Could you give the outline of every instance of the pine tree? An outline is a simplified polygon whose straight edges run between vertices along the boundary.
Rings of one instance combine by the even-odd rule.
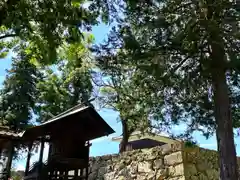
[[[27,55],[23,50],[24,47],[20,47],[21,49],[20,53],[15,57],[13,59],[12,67],[8,71],[7,76],[3,84],[3,88],[1,90],[1,94],[0,98],[1,98],[0,104],[1,116],[1,124],[10,127],[10,129],[17,132],[23,130],[31,124],[30,121],[32,117],[32,113],[35,107],[35,100],[38,93],[36,87],[38,80],[41,75],[37,69],[34,65],[30,63],[31,55]]]

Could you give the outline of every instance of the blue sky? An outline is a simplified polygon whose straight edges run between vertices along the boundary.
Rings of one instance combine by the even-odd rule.
[[[106,109],[102,109],[104,110],[99,111],[100,114],[103,118],[116,132],[115,134],[111,135],[108,137],[98,138],[100,139],[93,140],[92,145],[90,152],[91,156],[97,156],[107,154],[117,153],[118,151],[118,143],[110,141],[112,137],[117,136],[121,134],[121,124],[117,121],[118,115],[118,113],[111,110]],[[98,26],[93,28],[92,33],[94,34],[95,38],[95,43],[99,43],[103,41],[107,36],[107,34],[110,28],[109,26],[102,24]],[[197,132],[193,134],[195,138],[202,147],[211,149],[215,149],[217,148],[216,144],[216,140],[215,136],[207,140],[202,136],[198,133]],[[0,84],[2,84],[3,80],[4,80],[6,75],[6,71],[5,70],[10,68],[11,66],[11,55],[4,59],[0,59]],[[15,168],[18,169],[23,170],[25,166],[25,158],[22,159],[13,163]],[[173,127],[173,132],[177,133],[180,132],[184,129],[184,125],[178,125],[180,126]],[[237,143],[237,152],[239,156],[240,154],[240,143],[238,143],[240,137],[236,137],[235,140],[236,145]],[[36,154],[32,157],[32,161],[36,161],[38,158],[38,154]],[[47,153],[47,149],[44,153],[46,155]]]

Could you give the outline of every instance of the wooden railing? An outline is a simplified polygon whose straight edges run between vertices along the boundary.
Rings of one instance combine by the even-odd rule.
[[[38,166],[41,164],[37,162],[33,163],[29,169],[30,169],[27,176],[24,177],[24,180],[37,180],[41,175],[41,180],[43,179],[45,180],[46,178],[50,180],[50,179],[53,180],[61,178],[67,179],[82,180],[86,180],[88,176],[88,172],[86,169],[85,174],[84,176],[83,173],[71,175],[68,174],[69,172],[68,168],[65,169],[67,170],[59,171],[57,168],[56,170],[51,168],[52,164],[52,162],[55,163],[66,164],[66,167],[70,167],[69,166],[69,164],[73,165],[80,168],[82,163],[82,168],[77,170],[83,171],[83,169],[88,168],[88,163],[88,161],[85,163],[87,163],[86,165],[84,165],[85,161],[82,159],[66,158],[62,158],[55,156],[50,160],[49,159],[50,163],[49,165],[48,161],[43,162],[42,167],[40,174],[39,174],[38,170]],[[53,160],[54,158],[54,161],[51,161]]]
[[[0,180],[7,180],[7,173],[5,172],[1,172],[0,175]]]

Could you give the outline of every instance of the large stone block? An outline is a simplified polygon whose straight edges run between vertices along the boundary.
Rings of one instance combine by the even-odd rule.
[[[173,153],[165,156],[164,159],[164,164],[167,165],[171,165],[169,166],[173,165],[178,164],[183,162],[182,152],[180,151]]]
[[[156,175],[154,171],[150,171],[152,172],[147,173],[147,179],[150,180],[155,180],[155,177]]]
[[[150,162],[139,162],[138,165],[138,172],[140,172],[147,173],[152,171],[152,163]]]
[[[118,172],[118,175],[126,177],[130,176],[129,168],[126,167],[124,168]]]
[[[183,164],[179,164],[175,166],[170,166],[168,169],[168,175],[171,177],[179,176],[184,175],[184,168]]]
[[[115,171],[119,171],[125,167],[125,161],[123,160],[118,161],[115,165],[114,168]]]
[[[100,167],[98,173],[101,174],[106,174],[108,172],[107,167]]]
[[[132,164],[128,166],[128,167],[130,174],[137,174],[138,170],[138,164],[136,162],[132,162],[134,163],[130,163]]]
[[[173,144],[165,144],[161,146],[161,150],[163,155],[169,154],[173,152],[179,151],[183,148],[182,147],[180,143],[175,143]]]
[[[156,159],[158,160],[154,160],[153,164],[153,168],[156,169],[160,169],[164,167],[163,159]]]
[[[144,160],[155,160],[158,156],[158,152],[156,151],[154,151],[151,149],[144,152]]]
[[[115,177],[115,172],[108,172],[110,173],[106,173],[104,176],[104,180],[113,180]]]
[[[157,180],[160,180],[166,178],[168,175],[168,169],[159,169],[161,170],[156,170],[155,176]]]
[[[138,174],[136,180],[148,180],[145,174]]]

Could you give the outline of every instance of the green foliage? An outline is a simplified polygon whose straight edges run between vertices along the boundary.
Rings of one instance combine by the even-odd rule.
[[[93,68],[93,65],[91,61],[91,57],[87,48],[87,47],[91,41],[88,39],[93,37],[91,36],[86,36],[85,43],[64,44],[60,49],[58,62],[55,66],[51,67],[45,67],[43,71],[44,73],[44,77],[41,82],[39,82],[37,87],[40,94],[36,101],[38,104],[37,112],[38,116],[38,121],[43,122],[49,119],[54,115],[56,115],[80,103],[88,101],[90,99],[92,91],[91,74],[91,68]]]
[[[23,176],[23,173],[25,172],[20,172],[16,171],[12,170],[14,171],[11,171],[11,178],[14,180],[22,180]]]
[[[114,110],[120,113],[119,117],[121,122],[125,121],[127,126],[130,133],[141,127],[135,122],[139,122],[140,119],[147,122],[148,120],[147,116],[138,117],[138,111],[142,111],[140,107],[138,107],[139,96],[140,94],[134,88],[131,83],[132,81],[132,74],[134,74],[134,69],[129,66],[122,66],[120,67],[116,64],[111,64],[110,67],[100,63],[99,62],[98,66],[102,70],[94,73],[93,82],[94,80],[95,84],[99,89],[98,99],[100,107],[105,108],[109,108]],[[98,58],[104,59],[104,57],[100,57]],[[107,62],[110,63],[112,62]]]
[[[106,22],[109,20],[109,12],[112,11],[114,6],[110,4],[105,0],[88,1],[86,0],[44,0],[40,1],[36,0],[29,1],[29,0],[8,0],[0,2],[0,52],[2,53],[0,57],[5,57],[9,49],[8,47],[16,40],[22,40],[22,42],[26,42],[28,46],[28,51],[31,51],[31,54],[35,53],[36,60],[44,64],[52,64],[56,59],[57,54],[56,51],[60,45],[64,42],[70,43],[81,42],[83,36],[82,32],[86,30],[90,30],[93,25],[98,25],[98,17],[103,17]]]
[[[1,39],[1,34],[6,34],[7,32],[7,28],[4,26],[0,26],[0,59],[5,58],[8,54],[11,49],[18,43],[18,39],[13,39],[9,40],[9,38],[3,41]]]
[[[24,129],[29,126],[32,116],[32,112],[35,107],[35,100],[38,93],[36,89],[36,85],[41,75],[35,66],[30,63],[31,55],[27,55],[24,51],[25,46],[20,46],[18,51],[20,52],[13,60],[12,68],[8,72],[6,79],[3,84],[3,88],[1,91],[1,97],[0,95],[1,101],[0,105],[1,113],[1,124],[9,127],[15,131],[20,131]]]
[[[144,93],[144,100],[142,106],[152,108],[151,114],[158,123],[166,125],[175,124],[188,121],[188,128],[184,135],[188,136],[195,130],[201,131],[207,138],[216,131],[216,123],[214,115],[214,103],[213,98],[214,88],[212,82],[212,72],[211,70],[213,62],[209,48],[213,37],[209,34],[219,34],[225,41],[225,53],[228,58],[224,65],[228,71],[228,85],[230,92],[230,97],[233,103],[231,107],[232,108],[234,127],[237,127],[239,123],[239,87],[237,82],[239,78],[238,69],[238,56],[239,48],[238,39],[236,35],[238,28],[234,22],[238,21],[238,16],[232,4],[226,1],[210,5],[205,2],[199,4],[194,1],[187,2],[183,1],[167,1],[162,2],[158,1],[130,1],[126,9],[124,9],[125,15],[117,31],[113,30],[109,36],[108,43],[103,46],[109,52],[109,56],[106,61],[111,57],[115,57],[115,52],[108,49],[125,49],[121,53],[120,58],[124,54],[127,58],[118,59],[111,63],[120,66],[135,66],[139,72],[134,75],[135,88]],[[222,17],[216,17],[216,20],[206,20],[204,8],[211,8],[218,9]],[[215,24],[215,21],[221,24]]]
[[[192,141],[194,142],[190,141],[188,141],[184,143],[184,146],[188,148],[191,148],[198,147],[196,142]]]
[[[236,154],[233,137],[233,126],[239,126],[239,87],[237,83],[239,80],[239,38],[238,34],[239,28],[238,24],[239,20],[238,3],[223,0],[221,2],[213,0],[208,1],[177,1],[167,0],[165,1],[127,1],[127,8],[123,9],[125,16],[118,28],[118,32],[112,31],[118,38],[110,36],[109,40],[113,49],[124,49],[125,55],[129,57],[126,62],[114,62],[120,64],[135,65],[140,72],[136,82],[141,87],[145,87],[150,90],[145,97],[148,97],[147,106],[152,108],[150,115],[154,116],[154,120],[163,121],[168,125],[177,124],[184,121],[188,126],[185,134],[188,138],[195,130],[202,131],[205,136],[208,137],[216,132],[218,143],[218,148],[220,155],[221,179],[237,179],[237,171]],[[114,52],[109,56],[115,56]]]
[[[144,131],[147,128],[151,128],[150,125],[148,116],[151,109],[143,105],[144,97],[145,90],[140,88],[134,83],[134,79],[139,75],[135,67],[129,64],[123,64],[124,60],[128,60],[128,56],[126,56],[122,50],[119,50],[116,55],[110,51],[112,46],[108,47],[104,45],[96,48],[97,50],[101,49],[101,51],[97,53],[97,66],[98,68],[94,74],[93,81],[99,89],[98,99],[99,101],[100,107],[113,109],[119,113],[119,119],[122,125],[123,140],[122,140],[120,148],[120,152],[126,151],[126,146],[129,137],[132,132],[136,130],[140,130]]]

